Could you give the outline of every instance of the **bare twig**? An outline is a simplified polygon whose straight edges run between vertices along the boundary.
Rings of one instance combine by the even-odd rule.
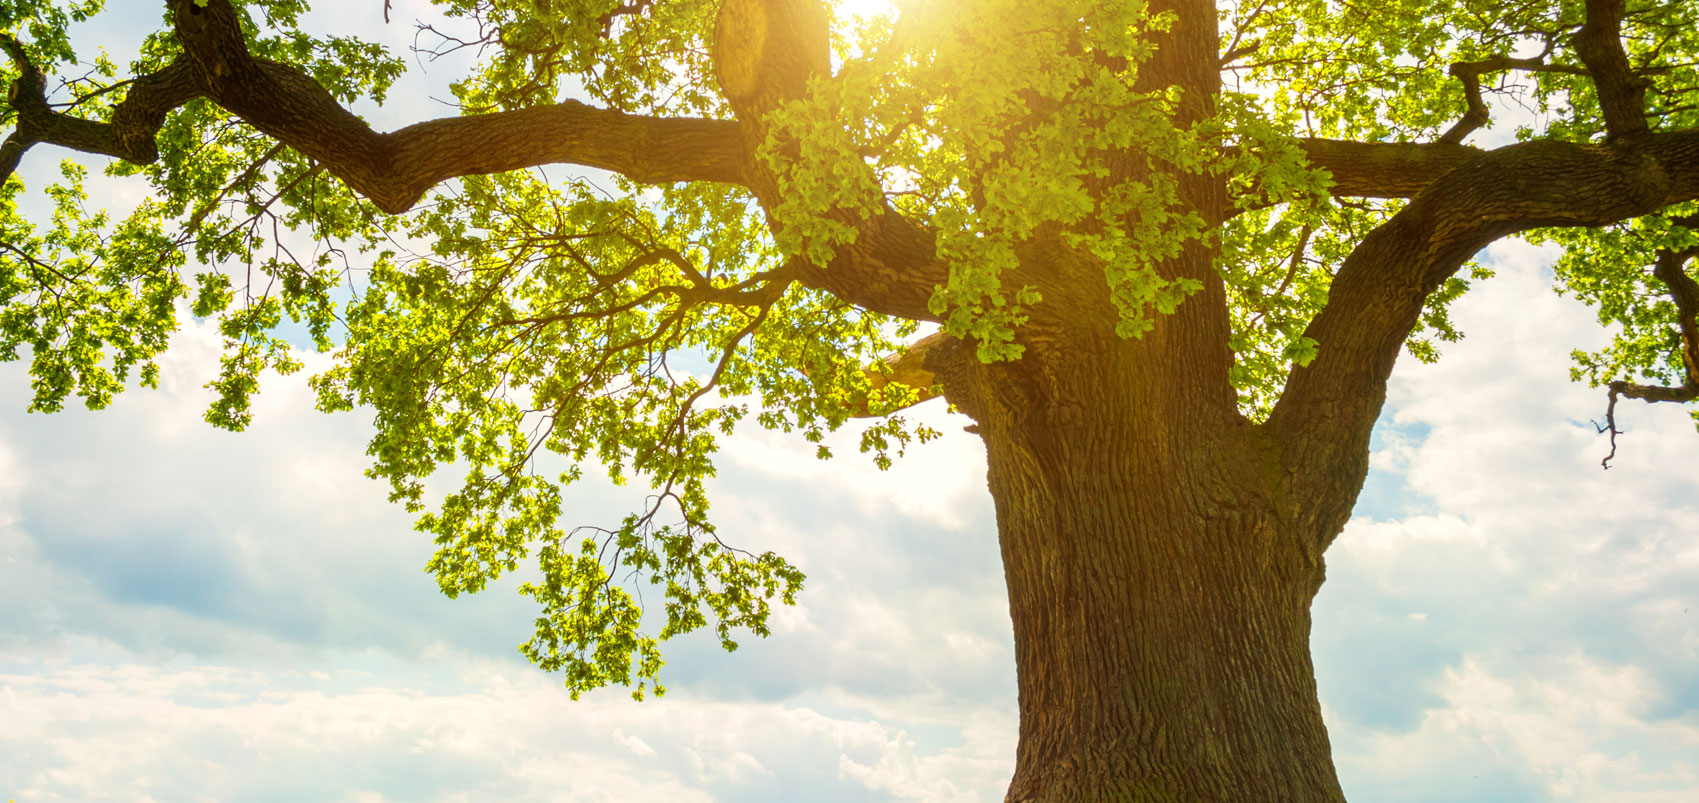
[[[1699,400],[1699,284],[1683,270],[1685,263],[1699,256],[1699,247],[1680,250],[1660,249],[1654,268],[1654,276],[1664,283],[1677,309],[1677,325],[1679,333],[1679,346],[1686,382],[1678,387],[1636,384],[1621,380],[1610,382],[1605,425],[1595,424],[1600,433],[1610,433],[1611,451],[1601,463],[1606,470],[1616,453],[1616,437],[1620,432],[1616,425],[1614,414],[1618,396],[1639,399],[1650,402],[1687,402]],[[1683,226],[1699,226],[1699,214],[1674,221]]]
[[[1468,109],[1462,118],[1438,138],[1438,142],[1448,144],[1460,144],[1462,140],[1489,121],[1490,111],[1482,96],[1480,79],[1483,74],[1511,70],[1573,74],[1586,74],[1586,70],[1575,66],[1546,64],[1544,60],[1546,53],[1528,58],[1514,58],[1502,56],[1473,62],[1459,62],[1451,65],[1449,73],[1463,84]]]

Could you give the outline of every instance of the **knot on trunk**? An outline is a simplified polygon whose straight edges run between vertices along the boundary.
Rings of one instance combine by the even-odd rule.
[[[762,114],[784,100],[799,97],[806,91],[808,79],[814,75],[826,75],[830,73],[829,16],[825,7],[814,0],[724,0],[717,14],[713,54],[717,76],[723,92],[741,114],[746,108]]]
[[[186,54],[195,68],[203,85],[208,89],[214,89],[223,81],[251,71],[249,53],[241,28],[241,13],[226,0],[208,0],[204,6],[193,0],[176,0],[173,15],[175,33]]]

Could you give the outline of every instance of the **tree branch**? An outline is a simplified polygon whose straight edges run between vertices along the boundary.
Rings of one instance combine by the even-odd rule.
[[[742,184],[749,153],[735,124],[726,120],[647,118],[570,101],[552,106],[423,122],[382,135],[343,107],[305,72],[282,63],[251,57],[241,33],[238,12],[225,0],[212,0],[203,9],[192,0],[171,0],[177,34],[185,53],[164,70],[138,80],[107,124],[83,120],[52,111],[44,102],[45,77],[31,64],[14,88],[12,104],[19,110],[19,126],[0,151],[0,180],[10,173],[26,148],[40,141],[147,165],[159,157],[153,141],[167,113],[195,97],[206,96],[257,129],[316,161],[388,213],[405,212],[435,183],[458,176],[493,173],[552,163],[570,163],[610,170],[644,183],[710,181]],[[8,37],[0,40],[15,62],[28,64],[21,47]]]
[[[1514,58],[1502,56],[1474,62],[1458,62],[1451,65],[1449,73],[1463,84],[1466,99],[1467,109],[1463,117],[1437,139],[1439,143],[1460,144],[1465,138],[1490,120],[1490,111],[1482,96],[1480,77],[1486,73],[1516,69],[1533,72],[1553,72],[1571,74],[1585,74],[1585,70],[1567,65],[1547,65],[1543,55],[1530,58]]]
[[[125,99],[117,105],[109,124],[83,119],[53,110],[46,98],[46,73],[29,58],[21,43],[6,33],[0,33],[0,49],[4,50],[18,68],[20,76],[9,89],[7,101],[17,113],[16,128],[0,147],[0,184],[15,171],[25,152],[35,144],[48,143],[84,152],[110,156],[139,164],[150,164],[159,158],[154,138],[167,113],[201,94],[193,79],[189,65],[181,57],[158,72],[142,76],[131,83]]]
[[[1329,170],[1335,184],[1329,192],[1336,197],[1411,198],[1443,176],[1480,158],[1484,152],[1475,148],[1452,143],[1421,144],[1411,143],[1370,143],[1325,139],[1304,139],[1299,142],[1312,165]]]
[[[1634,137],[1649,131],[1645,114],[1645,93],[1650,83],[1633,72],[1621,41],[1621,22],[1626,10],[1626,0],[1586,0],[1586,22],[1573,37],[1573,46],[1593,78],[1608,136],[1612,138]]]
[[[1467,170],[1448,173],[1419,194],[1402,211],[1366,236],[1337,271],[1327,304],[1304,332],[1320,345],[1314,362],[1293,368],[1283,393],[1265,426],[1280,446],[1284,498],[1317,500],[1321,503],[1291,514],[1303,518],[1327,544],[1349,516],[1351,501],[1367,472],[1368,438],[1385,398],[1385,382],[1429,295],[1481,248],[1500,237],[1535,227],[1605,225],[1699,197],[1699,130],[1655,134],[1599,146],[1547,141],[1510,145],[1481,155]]]
[[[1606,423],[1598,428],[1601,433],[1609,432],[1610,452],[1600,463],[1607,470],[1617,451],[1616,436],[1622,433],[1616,426],[1615,409],[1618,396],[1653,402],[1687,402],[1699,400],[1699,283],[1686,273],[1684,266],[1688,261],[1699,257],[1699,247],[1682,250],[1661,249],[1658,253],[1653,273],[1663,283],[1676,306],[1680,353],[1684,370],[1684,384],[1678,387],[1636,384],[1623,380],[1609,382]],[[1680,221],[1686,225],[1699,225],[1699,215]]]
[[[723,0],[717,13],[713,53],[718,82],[735,112],[746,142],[763,143],[771,136],[767,115],[784,104],[805,96],[810,78],[830,76],[829,11],[819,0]],[[836,210],[827,214],[835,221],[856,229],[855,241],[837,247],[829,264],[809,267],[801,280],[843,300],[879,313],[916,320],[939,321],[927,306],[935,287],[948,283],[948,269],[937,256],[934,234],[881,199],[877,210],[867,215],[855,210]],[[751,168],[749,185],[764,208],[770,211],[781,205],[785,192],[781,178],[763,164]],[[769,225],[777,229],[784,224],[770,218]]]
[[[570,100],[557,105],[419,123],[381,136],[387,158],[385,169],[368,176],[359,163],[342,160],[346,176],[333,165],[332,170],[388,212],[406,211],[434,184],[458,176],[497,173],[545,164],[568,163],[609,170],[637,181],[652,184],[697,181],[743,184],[747,152],[735,126],[724,120],[643,117],[593,107]]]
[[[1667,250],[1660,251],[1654,270],[1654,276],[1664,283],[1676,306],[1682,361],[1688,386],[1699,386],[1699,284],[1684,269],[1685,263],[1699,257],[1699,247],[1679,251]]]
[[[317,161],[388,213],[408,210],[432,185],[452,177],[501,172],[550,163],[571,163],[610,170],[642,182],[703,181],[741,183],[749,154],[734,124],[721,120],[652,118],[590,107],[573,101],[545,107],[428,121],[380,135],[342,106],[305,72],[288,65],[252,57],[243,41],[238,12],[225,0],[212,0],[203,9],[192,0],[173,0],[176,35],[209,97],[259,130]]]
[[[871,365],[863,370],[868,380],[870,393],[892,384],[904,385],[918,391],[918,397],[912,402],[900,408],[872,412],[868,398],[858,399],[851,415],[856,418],[882,417],[932,399],[943,394],[933,391],[937,381],[935,373],[925,365],[928,355],[948,337],[944,332],[937,332],[912,343],[900,352],[887,356],[884,361],[885,371]]]

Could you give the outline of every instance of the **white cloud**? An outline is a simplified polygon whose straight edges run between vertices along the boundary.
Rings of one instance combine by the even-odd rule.
[[[790,798],[800,789],[819,788],[821,800],[846,798],[829,787],[839,781],[912,799],[942,800],[925,790],[958,790],[979,800],[997,786],[997,756],[974,755],[977,744],[922,756],[906,733],[871,721],[831,716],[798,704],[722,702],[678,695],[638,705],[616,694],[595,694],[573,703],[552,680],[528,669],[476,661],[479,675],[451,693],[430,694],[406,689],[411,669],[393,665],[384,680],[402,686],[362,686],[359,673],[310,674],[197,666],[68,664],[23,674],[0,674],[0,698],[9,714],[0,723],[0,776],[9,779],[6,794],[30,801],[80,800],[115,794],[135,799],[182,800],[305,799],[450,800],[459,799],[661,801]]]
[[[811,558],[807,607],[780,611],[776,635],[726,655],[707,637],[674,642],[665,701],[636,705],[616,693],[569,704],[556,680],[516,661],[512,647],[526,636],[533,609],[503,588],[449,602],[419,570],[430,548],[374,483],[358,479],[366,428],[356,416],[318,415],[298,378],[266,380],[250,432],[218,433],[199,421],[218,339],[208,326],[190,322],[164,360],[161,390],[125,393],[110,410],[24,417],[21,382],[0,381],[0,557],[0,603],[10,614],[0,626],[0,720],[0,778],[22,778],[18,799],[69,800],[118,794],[163,800],[256,800],[271,795],[353,800],[560,799],[626,800],[789,799],[796,789],[819,789],[822,801],[949,787],[986,800],[995,796],[1012,754],[1007,623],[995,576],[961,584],[920,584],[900,567],[927,551],[914,526],[951,544],[971,543],[987,554],[965,568],[994,573],[996,545],[979,520],[973,532],[936,532],[936,521],[867,515],[822,529],[818,516],[838,487],[723,486],[722,530],[751,544]],[[618,516],[622,500],[592,486],[577,494],[576,516]],[[903,757],[872,789],[844,767],[884,767]],[[537,719],[596,725],[580,738]]]
[[[1540,265],[1552,252],[1508,241],[1488,251],[1499,272],[1457,303],[1454,317],[1469,337],[1433,366],[1401,362],[1389,389],[1390,421],[1375,462],[1382,481],[1401,481],[1404,494],[1429,500],[1432,514],[1407,515],[1398,510],[1362,510],[1328,554],[1330,580],[1316,604],[1317,665],[1342,777],[1353,800],[1686,800],[1698,791],[1694,725],[1699,718],[1699,686],[1692,682],[1699,623],[1685,603],[1699,596],[1699,480],[1690,458],[1699,441],[1683,409],[1619,404],[1619,422],[1628,430],[1611,471],[1598,466],[1609,447],[1587,420],[1603,414],[1604,394],[1567,382],[1568,351],[1599,346],[1605,337],[1588,308],[1554,295]]]
[[[961,431],[971,421],[964,416],[948,413],[941,399],[912,408],[906,415],[915,423],[929,426],[943,434],[943,438],[925,445],[915,444],[904,457],[894,458],[901,470],[880,471],[869,456],[859,454],[860,427],[854,421],[822,441],[837,457],[823,462],[816,457],[816,446],[792,434],[748,428],[722,447],[722,456],[731,463],[785,483],[806,484],[854,500],[866,514],[877,515],[891,510],[944,528],[960,528],[970,523],[984,505],[984,448],[978,438]]]
[[[647,756],[654,755],[654,749],[641,739],[634,736],[627,736],[622,728],[616,728],[614,732],[614,740],[624,745],[634,754],[640,756]]]
[[[780,612],[773,635],[726,656],[706,637],[671,644],[665,701],[633,705],[614,693],[570,704],[551,679],[512,659],[533,612],[503,589],[450,603],[417,571],[430,547],[358,472],[365,429],[357,416],[319,416],[294,379],[267,383],[252,432],[229,436],[199,423],[216,336],[190,324],[167,360],[162,391],[125,394],[109,412],[22,417],[21,383],[9,380],[0,433],[0,604],[14,614],[0,630],[0,700],[7,708],[1,777],[25,777],[33,800],[136,792],[160,799],[254,799],[273,786],[329,799],[546,799],[563,788],[584,799],[789,799],[800,789],[834,799],[996,800],[1011,768],[1015,731],[1012,653],[979,445],[958,430],[882,474],[854,454],[821,464],[808,445],[759,432],[733,438],[713,496],[722,531],[745,547],[780,550],[811,574],[801,607]],[[1696,789],[1687,753],[1699,689],[1690,682],[1699,644],[1691,602],[1699,588],[1699,483],[1681,457],[1696,437],[1679,411],[1624,406],[1625,440],[1615,469],[1599,471],[1602,442],[1584,421],[1602,400],[1565,382],[1563,356],[1578,338],[1598,338],[1587,311],[1550,295],[1539,272],[1511,249],[1498,276],[1458,303],[1457,316],[1471,337],[1435,366],[1400,364],[1391,393],[1396,409],[1375,470],[1432,503],[1424,514],[1365,510],[1329,553],[1330,579],[1316,605],[1316,661],[1342,775],[1354,800],[1577,800],[1670,794]],[[618,516],[621,503],[598,486],[583,491],[575,516]]]
[[[1426,712],[1416,730],[1396,734],[1343,731],[1351,737],[1336,757],[1342,771],[1362,777],[1367,799],[1435,800],[1435,789],[1459,787],[1459,776],[1501,775],[1500,783],[1533,799],[1592,801],[1613,800],[1690,801],[1699,781],[1699,721],[1648,719],[1647,712],[1654,682],[1634,666],[1608,666],[1579,654],[1534,663],[1516,659],[1503,668],[1489,667],[1487,659],[1468,654],[1458,666],[1447,668],[1437,690],[1445,705]]]

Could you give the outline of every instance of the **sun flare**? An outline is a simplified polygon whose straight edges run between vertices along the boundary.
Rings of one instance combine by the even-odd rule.
[[[863,19],[882,14],[894,14],[896,10],[896,3],[892,0],[835,0],[834,7],[835,15],[841,19],[847,19],[856,18]]]

